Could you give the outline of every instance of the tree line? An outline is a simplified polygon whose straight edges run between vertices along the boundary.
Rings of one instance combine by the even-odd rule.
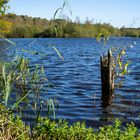
[[[5,36],[5,37],[10,38],[37,38],[41,36],[42,37],[50,38],[51,37],[61,37],[65,38],[78,37],[97,37],[95,38],[102,37],[114,36],[123,37],[140,37],[140,28],[126,28],[124,27],[120,28],[116,28],[111,25],[108,23],[91,23],[93,22],[87,19],[84,23],[81,23],[79,19],[73,22],[68,18],[62,19],[49,20],[40,18],[26,16],[26,15],[7,14],[7,15],[3,17],[3,20],[6,21],[10,22],[12,25],[11,31],[6,33]]]

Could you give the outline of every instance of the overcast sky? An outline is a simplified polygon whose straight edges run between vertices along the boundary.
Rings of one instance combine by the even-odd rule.
[[[99,22],[103,23],[104,22],[108,22],[112,24],[113,26],[118,27],[126,26],[127,27],[140,27],[140,0],[68,0],[70,7],[71,5],[72,16],[69,12],[68,8],[65,9],[64,14],[68,16],[70,19],[75,20],[76,16],[80,17],[81,21],[84,22],[87,16],[90,19],[94,19],[93,22]],[[62,6],[64,0],[10,0],[9,4],[11,8],[8,12],[13,12],[20,15],[26,15],[36,17],[40,17],[49,19],[53,18],[53,16],[55,12],[58,8]]]

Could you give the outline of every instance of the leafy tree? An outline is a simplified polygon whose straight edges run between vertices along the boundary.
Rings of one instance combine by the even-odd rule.
[[[6,10],[8,10],[6,9],[10,7],[6,5],[8,4],[7,3],[10,1],[8,0],[0,0],[0,16],[3,16],[4,15]]]
[[[6,33],[10,32],[11,28],[11,23],[6,21],[2,19],[5,14],[5,11],[10,7],[6,5],[8,4],[7,3],[10,1],[8,0],[0,0],[0,37],[3,37]]]

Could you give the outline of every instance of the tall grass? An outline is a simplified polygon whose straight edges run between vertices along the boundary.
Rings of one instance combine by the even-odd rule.
[[[40,116],[40,112],[43,107],[45,107],[47,110],[48,108],[48,118],[51,114],[51,111],[53,115],[55,118],[55,111],[54,113],[55,107],[52,100],[48,99],[48,100],[43,98],[42,88],[48,88],[43,86],[49,86],[49,82],[47,78],[44,74],[44,70],[43,67],[39,67],[38,65],[33,69],[30,68],[30,64],[28,60],[23,57],[18,56],[14,61],[8,62],[1,62],[0,65],[0,95],[2,100],[2,104],[6,106],[7,108],[9,107],[13,110],[15,111],[19,109],[20,108],[21,112],[23,108],[25,108],[26,107],[21,104],[24,103],[28,109],[31,108],[35,114],[33,115],[35,115],[37,119],[36,119],[37,121]],[[11,102],[12,100],[13,104],[11,106]],[[14,96],[14,100],[13,98]],[[46,104],[46,108],[45,106]]]

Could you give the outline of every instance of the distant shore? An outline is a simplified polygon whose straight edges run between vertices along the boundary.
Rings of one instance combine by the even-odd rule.
[[[88,20],[84,22],[86,23],[81,23],[80,20],[77,19],[77,21],[73,22],[69,19],[60,19],[50,20],[33,17],[26,16],[22,15],[8,14],[2,19],[12,23],[12,28],[11,32],[6,34],[5,37],[10,38],[39,38],[37,37],[49,38],[92,38],[109,37],[140,37],[140,28],[125,28],[127,27],[117,28],[113,27],[111,24],[107,23],[91,23],[93,22]]]

